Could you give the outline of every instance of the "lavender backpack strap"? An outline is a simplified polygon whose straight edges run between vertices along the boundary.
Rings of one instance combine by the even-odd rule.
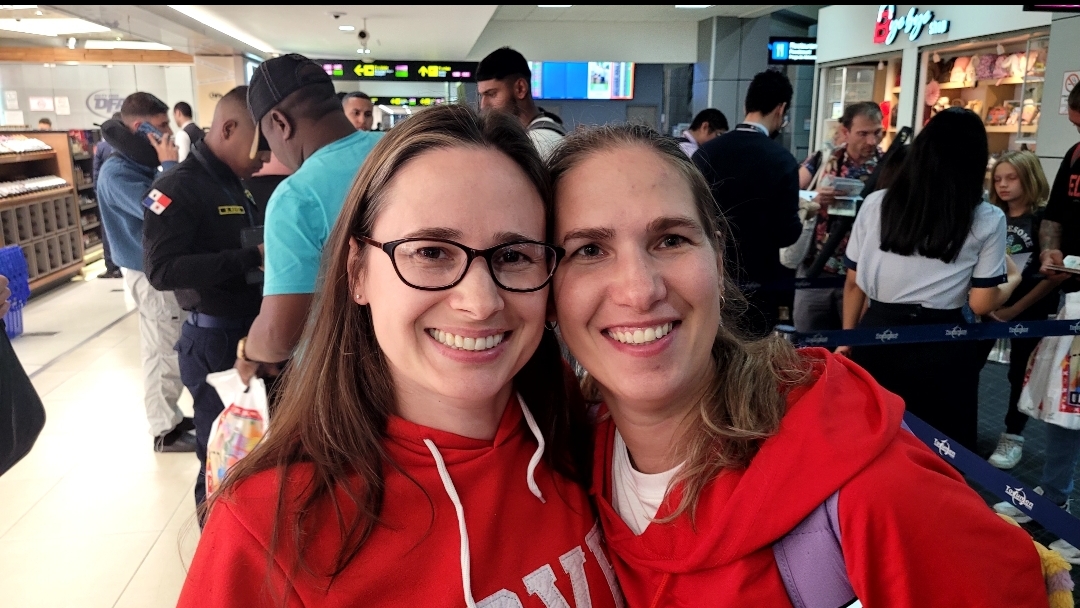
[[[861,606],[849,581],[840,543],[840,529],[838,515],[838,505],[839,491],[830,496],[790,532],[773,545],[774,556],[790,600],[795,608],[836,608]]]

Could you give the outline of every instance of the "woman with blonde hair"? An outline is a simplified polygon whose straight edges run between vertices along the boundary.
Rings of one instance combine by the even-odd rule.
[[[616,607],[621,601],[583,482],[587,476],[587,421],[572,376],[566,375],[555,333],[545,328],[550,280],[562,252],[549,244],[551,196],[548,174],[517,119],[496,114],[481,117],[463,105],[426,109],[394,128],[373,150],[357,176],[327,245],[318,301],[267,437],[229,476],[211,500],[209,517],[180,599],[180,607],[319,606]]]
[[[1039,231],[1044,209],[1049,193],[1049,186],[1038,157],[1030,151],[1007,151],[999,158],[993,169],[990,201],[1005,213],[1007,224],[1006,250],[1021,271],[1022,281],[1002,308],[985,316],[983,320],[1003,322],[1014,321],[1045,320],[1058,312],[1059,286],[1069,275],[1062,273],[1053,278],[1039,278],[1040,241]],[[1021,459],[1024,440],[1022,436],[1028,417],[1018,411],[1017,406],[1024,381],[1028,360],[1039,342],[1037,338],[1015,338],[1010,340],[1010,356],[1008,376],[1010,391],[1005,427],[994,452],[988,459],[993,466],[1003,469],[1012,469]],[[983,361],[989,352],[987,348],[981,353]]]
[[[809,605],[898,607],[1048,605],[1038,554],[1027,533],[1000,520],[952,468],[901,426],[904,404],[851,361],[817,348],[797,351],[777,337],[750,342],[737,332],[743,302],[724,267],[724,229],[706,183],[675,143],[642,126],[610,126],[568,136],[550,160],[556,201],[555,243],[567,251],[553,284],[560,333],[601,397],[591,487],[627,604],[635,608],[769,606]]]

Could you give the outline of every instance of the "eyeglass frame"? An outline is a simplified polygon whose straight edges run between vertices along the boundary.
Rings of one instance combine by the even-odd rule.
[[[425,291],[441,291],[451,289],[461,283],[467,275],[473,261],[478,258],[483,258],[487,264],[490,275],[495,285],[505,291],[516,293],[530,293],[541,290],[550,283],[560,262],[566,253],[565,249],[548,243],[530,240],[521,240],[502,243],[486,249],[478,250],[448,239],[419,237],[400,239],[383,243],[366,236],[355,236],[358,240],[366,244],[380,249],[386,253],[390,259],[397,275],[402,282],[412,288]],[[439,242],[455,246],[466,253],[466,263],[460,277],[445,286],[435,287],[424,287],[415,285],[404,278],[398,266],[393,252],[400,244],[417,241]],[[537,287],[529,289],[517,289],[508,287],[502,284],[492,269],[492,256],[498,250],[518,244],[542,245],[555,251],[555,261],[547,277],[542,284]]]

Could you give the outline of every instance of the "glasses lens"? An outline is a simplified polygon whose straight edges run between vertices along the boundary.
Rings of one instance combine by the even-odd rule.
[[[549,278],[556,262],[556,252],[552,247],[535,243],[518,243],[505,246],[495,251],[492,256],[492,271],[497,281],[507,288],[518,290],[532,290],[541,287]]]
[[[394,250],[394,259],[398,272],[406,282],[418,287],[441,287],[454,283],[462,273],[467,260],[466,252],[453,244],[439,241],[416,240],[401,243]]]

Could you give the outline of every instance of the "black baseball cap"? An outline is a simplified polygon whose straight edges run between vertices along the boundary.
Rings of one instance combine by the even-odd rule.
[[[258,66],[252,75],[247,94],[248,107],[256,126],[256,137],[252,143],[251,158],[254,158],[258,150],[268,150],[269,146],[261,133],[260,122],[263,117],[290,95],[303,88],[311,86],[320,86],[325,88],[328,96],[336,94],[332,80],[323,68],[303,55],[293,53],[281,56],[265,61]]]

